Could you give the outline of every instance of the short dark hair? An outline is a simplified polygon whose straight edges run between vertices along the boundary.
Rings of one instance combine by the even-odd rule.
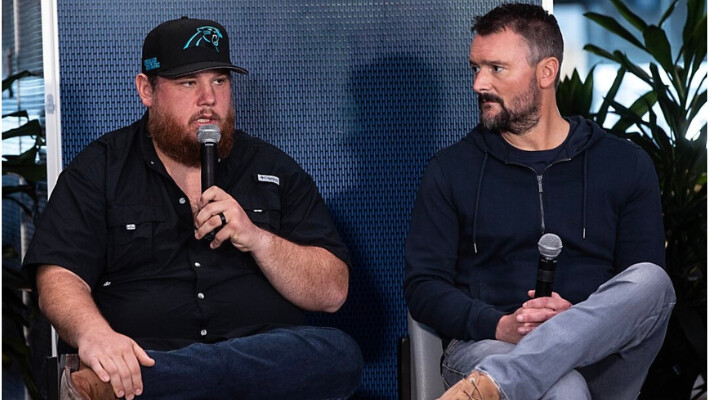
[[[158,80],[158,76],[159,75],[156,74],[148,76],[148,80],[152,89],[155,89]]]
[[[504,31],[510,29],[524,38],[528,45],[529,51],[527,57],[529,64],[533,65],[547,57],[554,57],[558,59],[560,66],[563,60],[563,52],[564,46],[561,32],[555,17],[539,6],[528,4],[515,3],[511,4],[503,4],[495,8],[484,15],[475,17],[474,24],[472,28],[473,32],[483,36]]]

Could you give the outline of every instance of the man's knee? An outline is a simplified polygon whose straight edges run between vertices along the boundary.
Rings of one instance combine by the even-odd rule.
[[[320,390],[327,394],[326,398],[346,398],[354,394],[360,383],[364,365],[364,359],[358,344],[354,339],[344,332],[333,328],[309,327],[308,326],[292,328],[297,332],[305,337],[312,347],[308,348],[304,346],[303,350],[310,352],[316,352],[321,355],[320,360],[311,366],[313,381],[309,385],[315,394]]]
[[[293,329],[298,331],[307,338],[316,351],[325,356],[323,365],[328,369],[336,369],[345,380],[350,380],[359,383],[364,365],[364,360],[359,346],[353,338],[344,332],[338,329],[323,327],[311,327],[306,326]]]
[[[563,376],[546,392],[542,398],[542,400],[563,400],[567,399],[582,400],[591,400],[591,397],[586,380],[578,371],[573,370]]]
[[[644,262],[632,265],[628,269],[632,280],[637,283],[641,283],[648,292],[652,293],[655,298],[663,299],[665,304],[675,303],[675,294],[672,282],[665,270],[656,264]]]
[[[331,354],[334,352],[347,359],[355,361],[360,361],[363,365],[363,357],[359,346],[355,340],[345,332],[334,328],[322,327],[316,327],[305,326],[301,327],[291,328],[305,336],[314,346],[319,347],[321,346],[325,348],[327,353]]]

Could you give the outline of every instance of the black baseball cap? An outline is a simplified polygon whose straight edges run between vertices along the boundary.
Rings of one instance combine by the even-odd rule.
[[[175,77],[212,69],[227,69],[242,74],[248,74],[247,70],[232,64],[230,57],[230,50],[227,32],[223,26],[211,20],[191,19],[185,16],[179,19],[164,22],[151,31],[146,37],[143,45],[142,56],[142,72],[149,76],[156,75],[164,77]]]

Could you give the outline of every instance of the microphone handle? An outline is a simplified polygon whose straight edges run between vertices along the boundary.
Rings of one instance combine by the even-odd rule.
[[[535,291],[535,298],[551,296],[554,277],[557,261],[556,259],[548,259],[542,256],[539,261],[539,266]]]
[[[201,146],[201,179],[202,193],[210,187],[216,185],[216,167],[217,163],[216,146],[214,143],[203,143]],[[221,228],[221,226],[208,233],[203,239],[210,242],[214,239],[215,235]]]
[[[216,185],[216,168],[217,162],[216,147],[213,143],[201,144],[201,175],[202,193],[210,187]]]

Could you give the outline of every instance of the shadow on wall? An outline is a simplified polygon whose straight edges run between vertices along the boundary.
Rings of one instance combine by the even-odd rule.
[[[330,199],[328,205],[340,232],[351,253],[353,263],[350,280],[351,284],[348,300],[340,311],[316,322],[335,326],[349,333],[360,344],[366,363],[362,384],[356,398],[363,399],[396,398],[398,382],[397,371],[397,340],[406,334],[406,310],[402,292],[404,269],[404,240],[409,227],[410,214],[423,170],[428,160],[438,148],[436,139],[442,105],[434,68],[421,59],[408,54],[389,54],[353,70],[350,75],[348,87],[352,104],[349,129],[345,137],[345,149],[357,162],[357,167],[350,172],[356,177],[354,186]]]

